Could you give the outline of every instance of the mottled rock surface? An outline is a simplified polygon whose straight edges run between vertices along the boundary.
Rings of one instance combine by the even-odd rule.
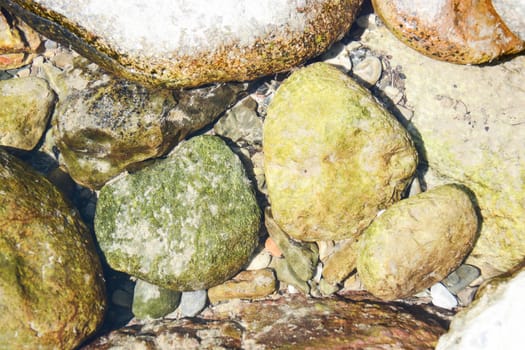
[[[495,278],[481,287],[474,302],[467,308],[455,315],[450,325],[450,330],[438,340],[437,350],[477,350],[502,349],[521,349],[525,341],[525,336],[522,330],[522,326],[525,319],[525,302],[523,298],[523,291],[525,287],[525,271],[522,269],[509,276]]]
[[[467,262],[481,268],[485,277],[496,275],[511,268],[522,261],[525,255],[525,193],[523,189],[525,185],[525,149],[522,144],[525,137],[525,91],[522,86],[525,75],[525,56],[518,56],[497,65],[489,65],[480,67],[455,65],[430,59],[417,53],[403,45],[384,26],[376,26],[374,21],[369,21],[370,27],[360,37],[364,45],[383,57],[388,56],[388,65],[403,75],[404,79],[398,80],[405,97],[393,107],[399,117],[407,121],[407,126],[428,169],[425,174],[425,182],[429,188],[446,183],[462,183],[475,193],[482,214],[483,222],[479,238]]]
[[[378,104],[367,91],[350,78],[335,68],[323,63],[315,63],[293,73],[279,88],[269,107],[264,126],[263,140],[266,181],[274,219],[285,232],[295,239],[308,241],[323,240],[337,240],[358,236],[370,223],[378,211],[398,200],[415,171],[417,162],[417,153],[408,134],[398,121]]]
[[[101,265],[87,227],[81,222],[78,212],[66,203],[60,192],[43,177],[12,156],[0,150],[0,308],[0,343],[4,349],[71,349],[93,334],[102,322],[106,306],[105,291]]]
[[[214,304],[223,301],[233,299],[246,299],[251,300],[265,297],[276,291],[277,283],[274,273],[271,269],[259,269],[261,270],[242,271],[232,279],[220,285],[214,286],[208,290],[208,297],[210,302]]]
[[[415,314],[400,306],[362,302],[355,302],[342,299],[308,299],[300,295],[288,295],[272,300],[256,301],[252,302],[238,301],[227,302],[206,310],[199,320],[160,320],[144,324],[134,324],[113,332],[84,347],[83,350],[108,349],[115,347],[130,348],[147,345],[154,348],[215,349],[219,348],[238,349],[365,349],[434,349],[438,337],[446,331],[427,313]]]
[[[45,80],[34,77],[3,80],[0,81],[0,145],[12,147],[27,150],[31,150],[35,147],[42,137],[46,129],[53,104],[55,100],[55,95]]]
[[[140,319],[153,318],[159,318],[164,316],[175,310],[179,304],[181,296],[180,292],[170,290],[162,288],[139,279],[138,278],[134,289],[132,311],[136,318]]]
[[[157,0],[146,2],[132,1],[109,3],[98,0],[89,0],[79,4],[58,0],[2,0],[0,4],[15,12],[43,34],[57,41],[65,43],[108,70],[145,85],[163,85],[169,87],[193,87],[212,82],[251,79],[289,69],[309,58],[318,55],[348,30],[362,1],[358,0],[334,0],[286,1],[274,0],[261,2],[229,0],[211,4],[206,0],[178,1]]]
[[[180,144],[166,159],[160,160],[148,167],[107,184],[101,189],[95,217],[95,230],[100,245],[108,262],[113,268],[165,288],[181,291],[205,289],[225,281],[237,273],[250,257],[258,241],[260,215],[253,191],[239,159],[220,138],[212,136],[198,136]]]
[[[357,266],[358,273],[367,290],[377,297],[387,300],[392,300],[409,296],[431,286],[444,278],[459,265],[472,248],[478,229],[478,218],[470,194],[460,187],[455,185],[444,185],[397,202],[376,218],[364,232],[359,243]]]

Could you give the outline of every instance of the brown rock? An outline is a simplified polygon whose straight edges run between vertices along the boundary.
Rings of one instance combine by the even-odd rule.
[[[414,49],[428,56],[441,60],[464,64],[477,64],[491,61],[505,54],[517,53],[525,49],[524,39],[511,31],[493,7],[492,0],[475,1],[471,0],[423,0],[404,1],[394,0],[372,0],[373,5],[376,12],[390,30],[402,41]],[[523,2],[517,1],[515,5],[524,7]]]
[[[270,269],[260,269],[262,270],[242,271],[232,279],[221,284],[208,289],[208,298],[212,304],[231,299],[256,299],[264,297],[272,293],[276,290],[276,279],[272,270]]]

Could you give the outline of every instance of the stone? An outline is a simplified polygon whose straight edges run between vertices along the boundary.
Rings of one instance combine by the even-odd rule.
[[[457,313],[452,320],[449,331],[440,338],[436,350],[486,350],[499,348],[504,349],[521,349],[525,340],[525,336],[522,330],[525,312],[525,303],[523,297],[523,291],[525,287],[525,273],[522,269],[510,275],[499,277],[487,282],[483,289],[478,290],[476,298],[470,306]]]
[[[309,294],[311,290],[308,281],[311,277],[308,279],[301,278],[293,268],[293,267],[289,261],[283,258],[273,258],[270,264],[270,268],[274,270],[277,278],[280,283],[284,283],[288,285],[288,291],[292,286],[296,293],[301,292],[305,294]]]
[[[441,283],[436,283],[430,288],[430,292],[432,300],[432,304],[439,307],[450,310],[454,309],[458,306],[458,302],[452,293]]]
[[[480,275],[479,269],[474,266],[466,264],[460,266],[443,280],[442,282],[447,288],[452,293],[456,295],[463,289],[470,285],[470,283],[476,280]]]
[[[479,221],[470,193],[464,188],[457,185],[450,184],[438,187],[398,202],[387,209],[365,230],[359,243],[357,262],[357,269],[360,278],[368,291],[377,297],[386,300],[392,300],[410,296],[440,281],[457,268],[471,250],[478,233]]]
[[[36,32],[24,22],[15,17],[5,9],[2,8],[0,12],[0,70],[6,70],[19,68],[31,63],[41,45],[40,35]]]
[[[276,291],[277,284],[274,272],[270,269],[260,269],[262,270],[242,271],[232,279],[221,284],[208,289],[208,296],[210,303],[215,304],[222,301],[233,299],[247,299],[252,300],[265,297]]]
[[[207,303],[207,290],[196,290],[194,291],[186,291],[182,293],[181,298],[180,304],[178,312],[183,317],[193,317],[199,314],[205,307]]]
[[[111,267],[161,287],[178,291],[187,291],[205,289],[224,282],[239,272],[240,268],[248,262],[258,242],[260,214],[252,187],[246,177],[241,161],[219,137],[203,135],[194,137],[182,143],[165,159],[160,160],[132,174],[120,177],[105,185],[100,192],[97,205],[94,225],[98,241],[107,261]]]
[[[518,33],[513,33],[505,23],[492,4],[492,0],[478,1],[462,1],[458,2],[453,0],[444,1],[440,0],[422,1],[372,0],[374,10],[396,37],[414,49],[430,57],[451,62],[465,64],[478,64],[492,61],[503,55],[517,53],[525,49],[525,36],[520,38]],[[525,4],[520,0],[507,1],[503,7],[508,9],[510,13],[525,14]],[[522,30],[525,30],[525,24],[522,20]],[[498,4],[504,1],[493,1]]]
[[[0,145],[26,150],[33,150],[41,139],[46,129],[55,100],[55,95],[45,80],[34,77],[28,77],[26,78],[16,78],[5,80],[0,80],[0,117]]]
[[[145,281],[138,279],[135,286],[133,297],[132,311],[136,318],[140,319],[151,318],[160,318],[174,311],[179,304],[181,297],[181,292],[174,291],[156,286]]]
[[[383,26],[370,26],[361,37],[361,42],[382,57],[389,55],[388,64],[401,74],[404,93],[403,104],[395,105],[393,109],[400,111],[397,115],[406,125],[414,140],[427,170],[423,177],[428,189],[445,183],[462,183],[474,192],[481,212],[483,223],[479,237],[467,262],[481,269],[484,279],[500,274],[513,268],[525,258],[525,220],[525,199],[524,182],[525,176],[523,140],[525,136],[525,120],[522,112],[525,108],[525,92],[522,88],[525,71],[525,56],[518,56],[496,65],[476,66],[455,65],[431,59],[417,53],[403,45]]]
[[[354,67],[352,71],[353,75],[357,77],[362,81],[370,86],[375,85],[379,80],[381,76],[382,70],[382,66],[381,62],[377,57],[371,56],[367,56]]]
[[[330,64],[339,69],[344,73],[350,72],[352,68],[352,63],[348,51],[345,46],[345,45],[340,42],[336,42],[331,46],[329,50],[323,54],[320,58],[323,62]]]
[[[245,267],[244,269],[249,271],[250,270],[257,270],[267,268],[270,263],[272,258],[271,256],[266,250],[262,249],[256,249],[255,253],[254,254],[249,262]]]
[[[323,277],[326,282],[333,285],[340,283],[354,271],[356,267],[358,241],[354,239],[350,239],[339,242],[331,255],[327,257],[324,263],[323,273]]]
[[[214,82],[251,80],[263,76],[287,70],[323,52],[334,42],[342,37],[349,28],[361,4],[361,0],[340,0],[286,1],[274,0],[262,2],[228,0],[213,4],[203,0],[181,1],[156,0],[147,2],[130,1],[115,3],[110,6],[105,2],[98,0],[88,0],[80,6],[67,1],[53,0],[2,0],[0,4],[11,10],[49,38],[69,46],[106,69],[127,79],[151,86],[161,85],[169,88],[194,87]]]
[[[424,320],[420,314],[427,314],[417,306],[409,308],[394,304],[379,304],[371,302],[346,300],[340,297],[315,299],[296,294],[282,296],[275,299],[251,301],[234,300],[222,303],[206,309],[195,319],[184,319],[174,320],[162,319],[131,325],[111,332],[85,346],[82,350],[109,348],[133,349],[146,347],[156,349],[172,348],[195,349],[316,349],[320,348],[329,350],[342,349],[434,349],[439,337],[446,330],[431,315]]]
[[[415,171],[418,157],[409,135],[397,120],[377,103],[368,92],[345,74],[325,63],[315,63],[292,73],[278,89],[269,107],[263,130],[263,146],[266,181],[274,219],[281,229],[293,238],[301,241],[339,240],[359,236],[380,210],[399,200]]]
[[[55,141],[61,153],[61,160],[77,183],[93,189],[100,189],[107,181],[144,160],[164,155],[188,134],[201,128],[212,122],[237,99],[237,95],[244,87],[240,84],[226,84],[185,91],[175,92],[163,89],[149,90],[139,85],[106,76],[96,67],[86,66],[86,61],[81,61],[76,69],[68,70],[69,74],[78,74],[78,78],[59,76],[52,77],[61,99],[53,117]]]
[[[102,323],[106,307],[105,287],[101,264],[89,230],[81,220],[79,214],[50,182],[13,156],[0,149],[0,311],[0,344],[11,349],[73,349],[95,333]]]
[[[216,134],[227,138],[237,143],[242,142],[250,144],[262,144],[262,135],[263,123],[262,119],[258,116],[256,111],[257,107],[257,103],[250,96],[241,101],[228,111],[226,113],[214,126],[214,130]]]

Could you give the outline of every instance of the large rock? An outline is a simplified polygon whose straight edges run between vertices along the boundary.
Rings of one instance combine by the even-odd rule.
[[[384,26],[376,26],[373,21],[367,21],[370,25],[361,37],[361,42],[379,55],[389,57],[387,64],[405,78],[399,79],[404,96],[393,109],[399,111],[399,117],[409,121],[407,125],[428,167],[424,178],[429,188],[445,183],[462,183],[475,193],[483,220],[480,236],[467,262],[481,268],[486,277],[508,270],[525,258],[525,173],[523,141],[525,137],[525,91],[522,86],[525,75],[525,56],[519,56],[500,64],[480,67],[455,65],[430,59],[417,53],[403,45]]]
[[[72,349],[95,332],[102,322],[106,305],[104,282],[101,265],[88,229],[80,220],[78,212],[65,201],[59,191],[44,178],[15,158],[0,150],[0,311],[0,343],[4,349]]]
[[[27,150],[31,150],[35,147],[42,137],[47,126],[48,122],[55,99],[55,95],[45,80],[34,77],[0,80],[0,145]]]
[[[438,340],[437,350],[463,350],[522,349],[525,342],[525,336],[522,330],[522,326],[525,319],[525,301],[523,297],[523,291],[525,287],[525,271],[521,269],[509,276],[495,278],[480,288],[473,303],[467,308],[455,315],[450,325],[450,330]]]
[[[254,194],[239,159],[220,138],[212,136],[197,136],[179,145],[167,158],[137,172],[117,179],[102,188],[96,210],[95,229],[98,240],[109,264],[115,269],[124,272],[165,288],[181,291],[205,289],[223,282],[235,275],[248,260],[257,244],[260,215]]]
[[[212,82],[253,79],[265,75],[289,69],[309,58],[318,55],[348,30],[362,1],[358,0],[266,1],[257,2],[228,0],[213,4],[205,0],[177,1],[160,0],[144,2],[140,1],[128,1],[109,4],[99,0],[88,0],[81,4],[57,0],[1,0],[0,4],[13,11],[46,36],[72,46],[79,52],[109,70],[131,80],[137,81],[145,85],[163,85],[169,87],[193,87]]]
[[[396,203],[387,209],[365,230],[359,243],[357,265],[359,276],[368,291],[380,298],[390,300],[407,297],[433,285],[443,279],[459,265],[472,248],[478,229],[478,218],[470,194],[457,185],[444,185]]]
[[[169,348],[198,349],[344,349],[352,350],[365,349],[434,349],[438,337],[446,331],[431,316],[424,320],[401,306],[349,301],[339,299],[313,299],[297,294],[283,296],[273,300],[247,302],[241,301],[227,302],[207,310],[196,320],[185,319],[179,320],[158,320],[122,328],[100,338],[82,349],[87,350],[93,349],[122,348],[131,349],[144,347],[159,349]]]
[[[398,200],[415,171],[417,162],[417,153],[407,132],[396,119],[380,106],[367,91],[339,70],[324,63],[316,63],[295,72],[281,85],[269,107],[264,127],[263,141],[266,179],[274,219],[291,237],[301,240],[337,240],[357,236],[368,226],[379,210],[387,207]]]

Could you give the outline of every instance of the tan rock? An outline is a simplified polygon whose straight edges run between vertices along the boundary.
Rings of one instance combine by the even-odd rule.
[[[243,271],[238,274],[232,279],[221,284],[208,289],[208,297],[211,303],[215,304],[221,301],[232,299],[256,299],[264,297],[276,291],[277,282],[274,274],[271,269],[266,268],[266,269],[247,271]]]

